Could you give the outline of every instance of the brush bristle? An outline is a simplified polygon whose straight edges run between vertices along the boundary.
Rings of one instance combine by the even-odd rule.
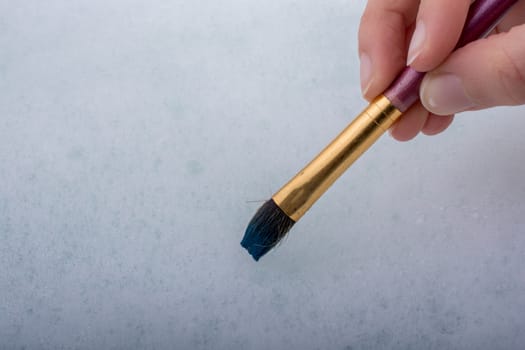
[[[241,244],[252,256],[256,261],[277,245],[292,227],[296,223],[292,219],[288,217],[276,203],[271,199],[261,206],[248,225],[243,239]]]

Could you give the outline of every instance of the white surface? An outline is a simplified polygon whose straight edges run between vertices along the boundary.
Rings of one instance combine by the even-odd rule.
[[[516,349],[525,344],[525,215],[524,108],[500,109],[462,115],[445,135],[402,144],[385,137],[352,168],[294,228],[285,243],[255,264],[239,244],[245,226],[263,199],[267,198],[324,146],[364,105],[358,89],[357,26],[365,1],[213,0],[188,1],[0,0],[0,254],[0,348],[55,349],[155,349]]]

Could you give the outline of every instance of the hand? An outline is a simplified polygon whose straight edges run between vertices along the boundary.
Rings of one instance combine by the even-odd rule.
[[[525,104],[525,0],[519,1],[510,11],[487,39],[476,41],[452,53],[461,33],[472,0],[369,0],[361,21],[359,32],[359,51],[361,63],[361,88],[366,99],[371,100],[384,91],[406,64],[419,71],[429,72],[423,81],[420,91],[421,101],[414,105],[392,128],[391,133],[394,138],[401,141],[410,140],[420,132],[429,135],[439,134],[449,126],[455,113],[467,110],[476,110],[501,105],[516,105]]]

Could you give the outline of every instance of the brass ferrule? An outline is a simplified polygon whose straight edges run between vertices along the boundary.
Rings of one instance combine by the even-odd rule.
[[[298,221],[315,202],[348,168],[358,158],[385,132],[389,129],[402,114],[385,96],[379,96],[360,114],[314,159],[272,197],[276,204],[294,221]]]

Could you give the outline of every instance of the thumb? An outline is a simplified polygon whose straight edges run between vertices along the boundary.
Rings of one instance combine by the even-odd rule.
[[[474,110],[503,105],[516,105],[525,104],[525,24],[514,28],[509,32],[496,35],[472,43],[453,53],[440,67],[428,74],[423,81],[420,92],[422,102],[426,109],[435,114],[442,115],[448,115],[467,110]]]

